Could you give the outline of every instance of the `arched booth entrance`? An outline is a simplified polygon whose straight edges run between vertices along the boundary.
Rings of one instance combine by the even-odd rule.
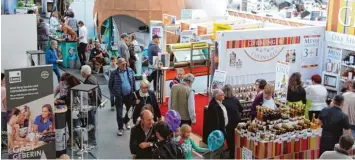
[[[94,6],[94,18],[96,15],[97,21],[97,25],[96,29],[98,34],[98,38],[101,40],[102,26],[110,19],[115,22],[117,27],[118,33],[130,32],[130,31],[134,32],[135,28],[128,28],[133,25],[135,26],[143,24],[149,27],[150,23],[150,20],[162,20],[162,15],[165,14],[175,15],[179,20],[180,16],[181,9],[185,8],[184,0],[96,0]],[[167,33],[168,42],[170,43],[177,42],[178,36]]]

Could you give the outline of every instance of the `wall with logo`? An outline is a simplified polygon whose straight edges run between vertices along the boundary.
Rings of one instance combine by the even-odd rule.
[[[311,27],[288,28],[283,30],[275,29],[242,30],[219,32],[217,34],[217,40],[219,44],[219,70],[223,70],[228,73],[226,83],[235,84],[239,84],[254,83],[256,79],[261,78],[268,80],[275,80],[275,70],[277,61],[289,62],[290,66],[290,73],[297,72],[301,72],[303,80],[307,80],[314,74],[321,74],[322,70],[322,48],[325,28],[323,27],[313,26]]]
[[[327,27],[326,30],[329,31],[346,34],[351,35],[355,35],[355,0],[329,0],[328,5]]]

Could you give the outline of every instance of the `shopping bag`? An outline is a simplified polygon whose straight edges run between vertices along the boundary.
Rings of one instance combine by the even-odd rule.
[[[130,107],[130,108],[127,114],[128,114],[128,118],[131,119],[133,116],[133,114],[135,107],[136,106],[132,107],[134,106]]]

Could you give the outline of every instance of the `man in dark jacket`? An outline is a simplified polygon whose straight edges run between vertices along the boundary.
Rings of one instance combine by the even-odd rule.
[[[161,37],[157,35],[155,35],[151,38],[154,39],[150,43],[148,47],[148,59],[149,65],[153,65],[154,64],[153,59],[154,56],[158,56],[158,53],[161,52],[161,49],[159,48],[160,40]],[[159,77],[157,76],[160,76],[160,72],[159,72],[156,70],[154,70],[147,79],[151,82],[153,79],[154,81],[154,89],[156,92],[157,84],[157,80]]]
[[[164,122],[158,122],[155,126],[156,135],[159,140],[159,142],[155,144],[156,149],[154,150],[152,158],[155,159],[185,159],[184,151],[183,150],[182,146],[178,143],[170,139],[171,131],[168,125]]]
[[[208,106],[208,108],[205,117],[209,117],[204,124],[204,129],[206,132],[206,136],[205,133],[203,138],[204,142],[207,142],[207,138],[208,136],[212,131],[219,130],[226,135],[226,127],[228,123],[228,117],[227,113],[226,108],[222,103],[224,99],[224,94],[222,90],[218,89],[217,89],[213,91],[213,97]]]
[[[157,141],[157,136],[156,138],[155,132],[153,116],[152,112],[148,110],[145,110],[140,113],[141,120],[140,124],[137,125],[132,128],[130,138],[130,145],[129,145],[131,153],[135,156],[135,159],[151,159],[152,157],[152,153],[154,145]]]
[[[128,123],[129,121],[128,112],[133,103],[133,97],[134,97],[132,93],[136,90],[135,81],[135,79],[133,71],[131,68],[127,67],[127,63],[124,58],[119,58],[118,61],[118,66],[117,70],[113,71],[110,76],[108,86],[111,94],[112,93],[115,97],[116,115],[118,126],[118,131],[117,135],[122,137],[123,133],[123,125],[125,124],[126,128],[130,130],[130,127]],[[123,104],[125,104],[126,108],[126,114],[124,118],[122,118],[123,108]]]
[[[41,19],[43,18],[39,19],[39,22],[37,28],[37,37],[39,49],[40,49],[45,52],[46,52],[48,44],[49,36],[49,31],[47,26],[43,19]]]
[[[90,105],[96,105],[98,106],[101,102],[102,96],[99,84],[97,78],[91,74],[91,67],[87,65],[83,65],[81,69],[81,74],[83,78],[85,78],[84,84],[98,85],[98,93],[95,92],[89,95],[89,99]],[[92,145],[95,145],[96,147],[96,138],[95,134],[96,130],[96,108],[89,111],[89,120],[88,124],[91,124],[95,127],[90,131],[89,132],[89,139],[91,139]],[[98,101],[99,102],[96,102],[96,95],[97,93]]]

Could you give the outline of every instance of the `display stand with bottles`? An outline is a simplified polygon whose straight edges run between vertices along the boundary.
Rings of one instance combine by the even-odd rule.
[[[98,85],[80,84],[70,89],[71,95],[72,116],[71,123],[71,146],[78,146],[78,150],[71,149],[71,155],[72,159],[96,159],[98,158],[95,153],[97,153],[96,137],[97,137],[96,131],[97,121],[96,111],[98,104],[98,89]],[[77,148],[73,147],[71,148]]]

